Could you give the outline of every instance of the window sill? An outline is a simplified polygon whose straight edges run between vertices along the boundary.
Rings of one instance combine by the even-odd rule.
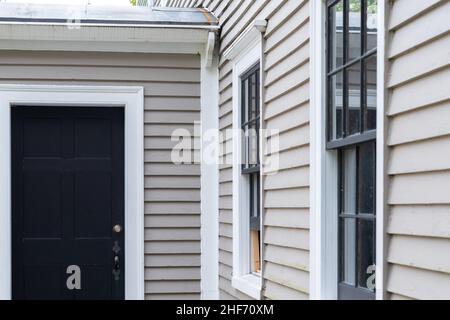
[[[246,275],[232,278],[232,286],[236,289],[253,298],[257,300],[261,300],[262,282],[262,278],[253,274],[248,274]]]

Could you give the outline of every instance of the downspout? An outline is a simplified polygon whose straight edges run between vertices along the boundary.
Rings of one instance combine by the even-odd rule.
[[[201,54],[201,153],[200,161],[201,165],[201,285],[201,300],[219,300],[219,165],[219,141],[218,137],[219,117],[219,84],[218,59],[215,54],[216,42],[216,32],[209,32],[207,43],[204,50]],[[213,155],[212,157],[205,151],[212,151]]]

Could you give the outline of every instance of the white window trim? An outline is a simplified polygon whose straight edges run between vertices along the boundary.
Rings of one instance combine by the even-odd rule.
[[[245,271],[249,269],[250,239],[249,235],[248,194],[248,189],[245,182],[246,177],[242,175],[240,163],[242,163],[242,138],[240,134],[241,130],[241,104],[240,100],[241,92],[241,82],[240,77],[257,63],[262,63],[262,33],[266,24],[266,21],[257,21],[239,38],[239,42],[232,45],[230,49],[225,53],[226,58],[232,60],[233,66],[233,265],[232,286],[236,289],[255,299],[261,299],[262,285],[262,277]]]
[[[11,105],[24,105],[36,107],[50,106],[61,107],[77,106],[84,107],[123,107],[125,111],[125,230],[127,230],[125,237],[125,298],[129,300],[139,300],[144,299],[144,205],[143,162],[143,87],[133,87],[113,86],[107,87],[85,86],[0,85],[0,151],[0,214],[0,300],[11,300],[12,279],[11,260],[12,256],[11,247],[11,165],[10,161],[11,149]]]
[[[335,186],[337,186],[337,152],[326,151],[325,102],[325,88],[326,84],[324,76],[326,68],[325,49],[325,34],[326,0],[310,1],[311,23],[311,45],[310,49],[311,65],[311,80],[310,95],[311,105],[310,140],[310,156],[311,160],[310,175],[311,230],[310,235],[311,250],[310,255],[310,299],[337,299],[338,267],[337,226],[337,219],[330,218],[336,216],[337,206],[337,194]],[[384,85],[385,81],[386,47],[385,43],[386,35],[385,23],[387,8],[384,1],[379,1],[377,57],[377,158],[376,168],[377,172],[376,181],[377,185],[376,192],[377,214],[376,227],[376,262],[376,299],[381,300],[385,298],[385,285],[386,279],[385,264],[386,236],[385,232],[386,218],[386,125],[386,120],[384,107],[386,98]]]

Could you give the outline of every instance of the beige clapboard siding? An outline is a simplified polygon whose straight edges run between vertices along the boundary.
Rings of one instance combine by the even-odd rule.
[[[390,211],[388,228],[388,232],[392,234],[410,236],[427,237],[446,238],[450,239],[450,211],[447,205],[409,205],[392,206]]]
[[[181,128],[193,133],[193,122],[199,120],[200,102],[199,96],[200,68],[199,56],[189,55],[131,54],[72,52],[59,53],[48,52],[2,51],[0,55],[0,83],[88,85],[111,85],[140,86],[144,87],[145,101],[144,127],[145,155],[145,261],[146,299],[164,298],[195,299],[200,297],[200,169],[198,165],[175,165],[171,163],[171,149],[175,143],[170,140],[173,129]]]
[[[387,256],[388,267],[387,282],[387,290],[391,299],[450,299],[450,258],[446,253],[450,251],[450,192],[448,188],[450,184],[450,139],[449,112],[450,92],[448,85],[450,78],[450,22],[448,18],[450,2],[437,0],[412,1],[396,0],[390,9],[389,27],[391,39],[388,49],[389,65],[387,85],[389,92],[387,111],[389,118],[389,128],[387,142],[389,149],[388,173],[390,177],[388,198],[389,210],[387,230],[389,237]]]
[[[193,267],[200,268],[200,256],[196,254],[170,255],[172,254],[154,254],[152,255],[146,255],[145,260],[146,265],[152,265],[152,267],[170,267],[168,268],[175,267]]]
[[[305,250],[298,250],[294,248],[285,247],[281,246],[271,245],[266,247],[265,253],[265,257],[266,261],[270,262],[291,268],[305,271],[309,271],[309,251]]]
[[[450,135],[450,125],[447,120],[450,116],[450,100],[431,105],[425,108],[418,109],[413,112],[407,112],[392,118],[390,129],[391,133],[388,142],[389,145],[396,145],[423,140],[427,140],[444,136]],[[434,124],[432,125],[424,126],[423,123]],[[409,130],[412,126],[416,130]]]
[[[449,238],[421,237],[398,235],[396,235],[391,237],[389,245],[389,254],[387,258],[390,263],[402,265],[439,272],[446,274],[450,273],[450,254],[444,254],[450,252],[450,243]]]
[[[280,284],[277,282],[266,279],[265,284],[266,289],[265,290],[265,295],[266,299],[275,300],[305,300],[309,299],[309,295],[299,290],[293,289],[287,286]]]
[[[389,28],[392,30],[399,28],[403,24],[405,24],[424,12],[431,9],[436,5],[446,0],[398,0],[394,2],[393,12],[394,10],[396,14],[393,14],[389,22]]]
[[[266,261],[265,266],[264,278],[269,281],[280,284],[284,287],[298,291],[302,293],[308,294],[309,290],[309,274],[307,271],[294,268],[277,263]],[[306,287],[302,287],[302,284],[306,284]]]
[[[284,228],[288,228],[309,229],[309,209],[283,209],[285,208],[270,209],[268,208],[265,213],[265,225],[268,226],[279,227]]]
[[[414,299],[433,300],[450,300],[450,293],[448,289],[450,286],[450,277],[446,276],[442,273],[395,264],[390,266],[387,289],[390,292],[394,292]]]
[[[171,301],[176,300],[186,300],[190,301],[191,300],[200,300],[200,295],[196,294],[198,293],[192,294],[185,294],[187,293],[181,294],[176,294],[170,293],[168,294],[146,294],[145,297],[146,300],[167,300]]]

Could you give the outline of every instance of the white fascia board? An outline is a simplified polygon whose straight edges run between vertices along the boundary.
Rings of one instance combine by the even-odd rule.
[[[197,54],[201,52],[207,43],[210,31],[209,29],[192,28],[154,27],[104,26],[83,26],[79,28],[75,26],[59,25],[6,24],[0,24],[0,50],[41,50],[64,51],[136,52],[147,53],[184,53]]]

